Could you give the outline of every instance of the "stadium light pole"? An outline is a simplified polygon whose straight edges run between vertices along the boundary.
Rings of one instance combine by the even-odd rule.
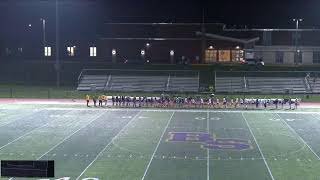
[[[60,87],[60,65],[59,48],[59,4],[58,0],[55,1],[56,17],[56,60],[55,64],[56,76],[56,86],[59,87]]]
[[[43,49],[42,47],[43,51],[44,52],[45,51],[46,43],[46,20],[43,18],[40,19],[40,20],[42,23],[43,38]],[[43,52],[43,56],[44,54]]]
[[[298,59],[300,51],[299,53],[298,50],[298,35],[299,23],[303,21],[303,19],[299,18],[297,19],[293,19],[293,22],[297,23],[296,24],[295,39],[295,58],[296,56],[295,61],[295,63],[298,64]]]

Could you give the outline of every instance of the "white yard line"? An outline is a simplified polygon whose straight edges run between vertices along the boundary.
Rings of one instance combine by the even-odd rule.
[[[0,147],[0,151],[4,148],[17,141],[25,137],[39,129],[40,129],[48,125],[50,122],[49,122],[45,124],[30,131],[17,138],[10,142]]]
[[[165,133],[175,113],[174,110],[171,116],[166,125],[165,129],[164,129],[162,134],[154,151],[148,164],[143,175],[141,180],[144,180],[151,164],[154,158],[155,154],[156,153],[158,148]]]
[[[130,111],[135,111],[140,110],[146,112],[201,112],[205,113],[208,111],[212,112],[231,113],[241,113],[245,112],[254,113],[268,113],[272,114],[277,113],[283,114],[281,113],[288,114],[309,114],[320,113],[320,111],[311,111],[307,112],[299,111],[287,111],[289,112],[278,110],[231,110],[233,109],[227,110],[205,109],[159,109],[139,108],[123,108],[119,109],[115,108],[67,108],[69,107],[63,108],[57,108],[51,107],[53,108],[42,108],[40,109],[47,110],[67,110],[71,111],[73,110],[77,110],[82,111],[80,110],[87,111],[105,111],[103,112],[110,111],[125,111],[123,110]],[[8,109],[18,109],[16,108],[0,108],[5,110]]]
[[[208,147],[207,150],[207,180],[210,180],[210,152]],[[209,116],[209,110],[207,113],[207,133],[209,134],[210,133],[209,118],[210,114]]]
[[[24,115],[20,115],[17,117],[15,117],[15,119],[13,121],[5,123],[1,125],[0,126],[1,127],[3,127],[7,125],[11,124],[20,120],[23,119],[37,115],[35,114],[44,110],[38,110],[40,111],[33,112],[30,114]]]
[[[320,159],[320,158],[308,144],[293,128],[278,114],[276,114],[281,120],[285,125],[286,123],[286,125],[293,133],[294,134],[299,138],[297,139],[301,139],[299,140],[306,145],[312,153],[316,156],[319,161]]]
[[[97,119],[101,117],[101,116],[105,114],[103,113],[100,114],[90,119],[89,123],[86,124],[77,130],[73,132],[73,133],[66,137],[57,144],[51,148],[46,152],[43,154],[38,158],[36,159],[39,160],[47,154],[63,143],[75,134],[89,125]]]
[[[86,124],[74,132],[68,136],[66,137],[61,141],[57,144],[51,148],[46,152],[43,154],[38,158],[36,159],[39,160],[47,154],[53,150],[67,140],[75,134],[89,125],[97,119],[101,117],[101,116],[105,114],[106,113],[102,113],[98,115],[93,117],[93,118],[90,119],[89,123]],[[12,180],[15,178],[11,178],[8,180]]]
[[[111,140],[104,148],[104,149],[101,150],[95,158],[81,173],[76,179],[77,180],[81,179],[80,178],[92,165],[101,155],[114,141],[129,125],[130,124],[140,115],[141,111],[139,111],[123,128],[118,132],[119,133],[115,135]]]
[[[249,128],[249,130],[252,136],[253,137],[256,144],[262,157],[264,162],[266,166],[270,176],[272,180],[275,180],[273,176],[270,168],[263,153],[262,152],[262,151],[259,145],[253,132],[246,118],[242,112],[242,116],[246,123],[248,128]]]

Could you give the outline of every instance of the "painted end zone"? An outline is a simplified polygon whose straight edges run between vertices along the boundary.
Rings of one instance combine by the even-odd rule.
[[[245,140],[234,138],[215,138],[214,135],[208,133],[190,132],[169,132],[168,134],[169,138],[166,140],[169,142],[183,142],[200,143],[201,147],[212,150],[229,150],[242,151],[252,149],[252,146],[249,140]]]

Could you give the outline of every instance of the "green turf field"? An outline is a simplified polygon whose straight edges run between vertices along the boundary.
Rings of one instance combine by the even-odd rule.
[[[291,111],[280,112],[270,111],[248,111],[164,110],[123,109],[119,110],[114,109],[48,108],[24,108],[22,104],[18,109],[1,106],[0,111],[0,160],[55,160],[55,179],[104,180],[220,180],[311,180],[320,179],[320,114],[316,112],[307,113]]]

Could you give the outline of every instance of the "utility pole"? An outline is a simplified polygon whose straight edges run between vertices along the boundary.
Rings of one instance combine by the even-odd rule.
[[[296,56],[295,61],[295,63],[298,64],[299,62],[299,55],[300,51],[298,49],[298,40],[299,36],[298,38],[299,34],[298,32],[299,28],[299,23],[303,21],[303,19],[299,18],[301,19],[293,19],[293,20],[296,24],[295,39],[295,58]]]
[[[56,60],[55,64],[56,76],[56,85],[59,89],[60,85],[60,64],[59,47],[59,5],[58,0],[56,0],[55,7],[56,5]]]
[[[203,8],[202,20],[201,31],[202,35],[201,38],[201,61],[200,59],[201,63],[200,61],[201,64],[205,63],[205,59],[206,43],[206,36],[205,21],[205,9]]]
[[[42,48],[44,53],[45,51],[46,43],[46,20],[43,18],[40,19],[42,23],[43,38],[43,48]],[[43,52],[43,56],[44,56],[44,54]]]

